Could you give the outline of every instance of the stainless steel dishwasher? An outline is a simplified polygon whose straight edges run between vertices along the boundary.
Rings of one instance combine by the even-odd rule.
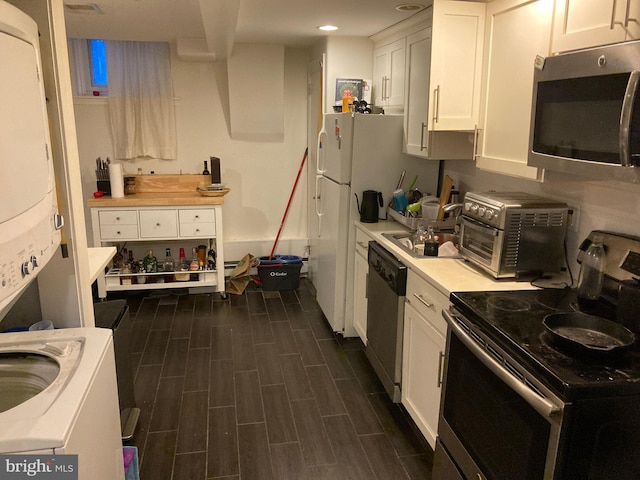
[[[367,286],[367,340],[366,355],[383,385],[393,402],[400,403],[401,397],[402,351],[404,316],[404,304],[406,292],[407,274],[407,268],[392,254],[376,242],[369,242],[368,258],[369,270]]]

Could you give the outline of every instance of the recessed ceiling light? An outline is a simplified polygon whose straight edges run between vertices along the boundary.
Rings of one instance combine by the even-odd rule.
[[[333,25],[325,25],[317,27],[319,30],[326,31],[333,31],[338,30],[338,27]]]
[[[425,8],[425,6],[421,4],[400,4],[395,7],[396,10],[401,11],[415,11],[420,10]]]

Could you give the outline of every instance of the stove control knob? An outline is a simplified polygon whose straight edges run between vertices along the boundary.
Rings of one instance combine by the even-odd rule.
[[[484,217],[486,209],[484,206],[479,206],[477,212],[480,217]]]
[[[477,213],[478,211],[479,205],[476,203],[472,203],[471,206],[470,211],[473,213]]]
[[[493,219],[494,213],[495,212],[491,209],[486,209],[485,214],[485,218],[489,220]]]
[[[470,202],[465,202],[464,206],[464,210],[466,211],[470,211],[472,207],[472,203]]]

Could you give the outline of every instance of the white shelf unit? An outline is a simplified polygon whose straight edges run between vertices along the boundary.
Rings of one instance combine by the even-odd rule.
[[[111,269],[104,275],[98,277],[98,294],[100,298],[106,297],[106,291],[144,290],[178,288],[213,287],[217,291],[224,292],[224,258],[222,236],[222,205],[186,205],[184,206],[108,206],[91,208],[93,241],[95,246],[103,246],[130,242],[138,246],[160,245],[172,248],[173,256],[177,259],[177,247],[201,244],[212,246],[216,251],[216,264],[218,268],[214,270],[203,270],[188,273],[198,275],[198,280],[161,282],[146,281],[142,283],[122,284],[122,277],[165,277],[172,274],[165,272],[136,274],[132,273],[121,274],[118,269]],[[156,248],[156,256],[161,264],[163,257],[163,252]],[[192,250],[185,248],[186,255],[190,257]]]

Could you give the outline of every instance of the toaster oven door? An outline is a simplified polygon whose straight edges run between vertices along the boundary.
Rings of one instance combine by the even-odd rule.
[[[500,259],[503,248],[504,236],[504,231],[478,221],[466,216],[462,216],[461,224],[460,243],[460,254],[467,260],[475,264],[488,272],[492,275],[497,278],[501,277],[500,264]]]

